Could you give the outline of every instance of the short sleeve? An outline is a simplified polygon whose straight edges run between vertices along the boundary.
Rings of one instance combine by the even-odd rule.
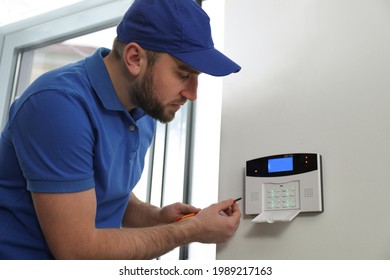
[[[9,127],[12,139],[20,165],[27,182],[27,189],[34,192],[47,192],[54,193],[82,191],[94,187],[93,157],[94,135],[87,108],[77,96],[71,93],[51,91],[44,91],[31,96],[20,105],[14,115]]]

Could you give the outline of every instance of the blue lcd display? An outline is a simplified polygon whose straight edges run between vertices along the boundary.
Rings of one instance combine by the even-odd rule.
[[[270,173],[279,172],[292,171],[293,169],[293,157],[282,157],[284,158],[279,158],[269,159],[268,162],[268,172]]]

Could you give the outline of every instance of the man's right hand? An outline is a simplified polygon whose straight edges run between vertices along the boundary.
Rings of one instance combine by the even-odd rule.
[[[229,199],[209,206],[200,211],[197,215],[191,218],[181,222],[184,223],[196,223],[196,226],[194,239],[199,242],[206,243],[221,243],[225,242],[233,236],[238,227],[240,222],[241,212],[238,206],[233,199]]]

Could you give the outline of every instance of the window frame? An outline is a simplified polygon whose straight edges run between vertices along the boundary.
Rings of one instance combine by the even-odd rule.
[[[9,108],[12,101],[13,92],[17,78],[18,68],[18,59],[20,59],[20,53],[26,50],[44,46],[68,39],[100,30],[117,25],[123,16],[123,11],[126,11],[133,1],[129,0],[90,0],[83,1],[18,22],[7,25],[0,28],[0,115],[0,128],[4,127],[6,121]]]

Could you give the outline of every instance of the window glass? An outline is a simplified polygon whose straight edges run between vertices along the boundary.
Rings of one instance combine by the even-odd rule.
[[[16,97],[18,97],[27,87],[32,82],[39,76],[48,71],[54,69],[72,62],[78,61],[91,54],[99,47],[105,47],[110,48],[116,35],[116,28],[110,28],[104,30],[95,32],[58,43],[52,44],[44,47],[26,50],[21,53],[21,64],[19,69],[16,92]]]
[[[76,2],[80,2],[83,0],[69,0],[65,1],[61,0],[49,0],[51,1],[43,0],[36,0],[32,1],[20,0],[6,0],[1,2],[2,6],[0,10],[0,26],[8,24],[28,18],[53,10],[76,3]]]

